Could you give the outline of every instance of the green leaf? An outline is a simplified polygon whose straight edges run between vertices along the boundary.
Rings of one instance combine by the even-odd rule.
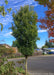
[[[11,12],[12,8],[8,8],[10,9],[7,9],[9,13]]]
[[[2,16],[6,17],[4,16],[7,14],[4,10],[2,13]]]
[[[3,28],[3,26],[0,22],[1,28],[1,32]]]
[[[5,3],[8,4],[8,2],[9,1],[5,0]]]
[[[4,8],[4,6],[0,6],[0,12],[2,12]]]

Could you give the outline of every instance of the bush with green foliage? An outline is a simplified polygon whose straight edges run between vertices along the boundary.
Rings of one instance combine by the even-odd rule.
[[[13,61],[11,62],[12,61],[8,62],[6,58],[2,58],[4,59],[0,59],[0,75],[18,75],[20,73],[25,74],[25,72],[23,68],[21,67],[15,67],[14,68],[15,64]],[[6,62],[6,64],[3,63]]]
[[[4,46],[0,46],[0,75],[18,75],[19,73],[23,73],[24,75],[25,72],[23,68],[21,67],[16,67],[14,62],[12,61],[8,61],[6,56],[4,55],[8,52],[9,53],[8,51],[11,51],[12,53],[12,49],[10,50],[8,49]]]
[[[9,53],[13,53],[13,49],[10,47],[11,48],[7,48],[4,46],[0,46],[0,55],[3,54],[4,54],[4,55]]]

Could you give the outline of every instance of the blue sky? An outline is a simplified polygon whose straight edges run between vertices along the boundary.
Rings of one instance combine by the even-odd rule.
[[[38,19],[44,17],[45,15],[45,13],[44,13],[47,9],[47,7],[42,6],[44,5],[39,5],[38,2],[33,1],[35,0],[8,0],[8,5],[6,5],[4,4],[4,0],[0,0],[0,6],[4,5],[5,7],[6,12],[7,10],[6,9],[11,7],[12,9],[12,10],[9,14],[7,11],[7,15],[4,17],[0,15],[0,23],[4,24],[3,25],[3,31],[1,32],[0,30],[0,44],[3,43],[1,44],[5,43],[10,45],[11,46],[13,41],[16,39],[11,35],[12,31],[7,28],[11,27],[11,22],[13,22],[12,17],[12,13],[14,10],[14,13],[16,9],[19,10],[21,6],[29,5],[33,5],[34,7],[34,12],[35,10],[38,16]],[[48,35],[47,30],[41,30],[39,27],[40,23],[37,23],[38,31],[38,35],[40,38],[39,42],[38,40],[37,42],[37,46],[40,48],[44,45],[46,40],[48,40]]]

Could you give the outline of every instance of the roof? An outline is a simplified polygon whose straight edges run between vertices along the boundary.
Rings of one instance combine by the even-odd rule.
[[[54,49],[54,48],[47,48],[51,50],[52,49]]]
[[[7,44],[0,44],[0,46],[5,46],[7,48],[12,48],[13,49],[13,53],[17,53],[18,52],[18,48],[16,47],[12,47]]]
[[[0,44],[0,46],[5,46],[6,48],[6,46],[10,48],[10,47],[12,47],[7,44]]]
[[[36,50],[41,50],[39,49],[33,49]]]
[[[45,48],[43,49],[50,50],[54,50],[54,48]]]

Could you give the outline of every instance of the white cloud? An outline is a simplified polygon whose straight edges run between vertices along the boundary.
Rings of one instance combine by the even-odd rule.
[[[47,30],[38,30],[38,33],[47,32]]]
[[[12,34],[11,36],[12,32],[6,32],[5,34],[1,34],[5,37],[7,37],[12,36]],[[38,33],[47,32],[47,30],[38,30]]]
[[[7,24],[12,22],[12,16],[9,14],[8,14],[4,17],[3,18],[0,14],[0,23],[4,24],[2,25],[7,25]]]
[[[9,32],[3,35],[4,36],[9,36],[13,33],[11,32]]]
[[[0,34],[0,36],[8,37],[13,36],[10,34],[12,34],[11,30],[10,32],[5,32],[4,34],[4,32]],[[47,30],[38,30],[38,33],[47,32]]]
[[[5,5],[5,9],[10,8],[12,8],[12,11],[15,11],[16,8],[18,11],[20,7],[26,5],[30,5],[37,6],[38,5],[36,1],[32,0],[8,0],[8,5]],[[8,14],[4,17],[3,18],[0,14],[0,23],[3,23],[1,24],[6,25],[12,22],[13,22],[12,17],[12,12],[9,14]],[[4,4],[4,0],[1,0],[0,3],[0,5]]]
[[[4,37],[5,38],[9,38],[14,37],[10,34],[12,34],[11,30],[10,32],[3,32],[0,34],[0,38]]]

